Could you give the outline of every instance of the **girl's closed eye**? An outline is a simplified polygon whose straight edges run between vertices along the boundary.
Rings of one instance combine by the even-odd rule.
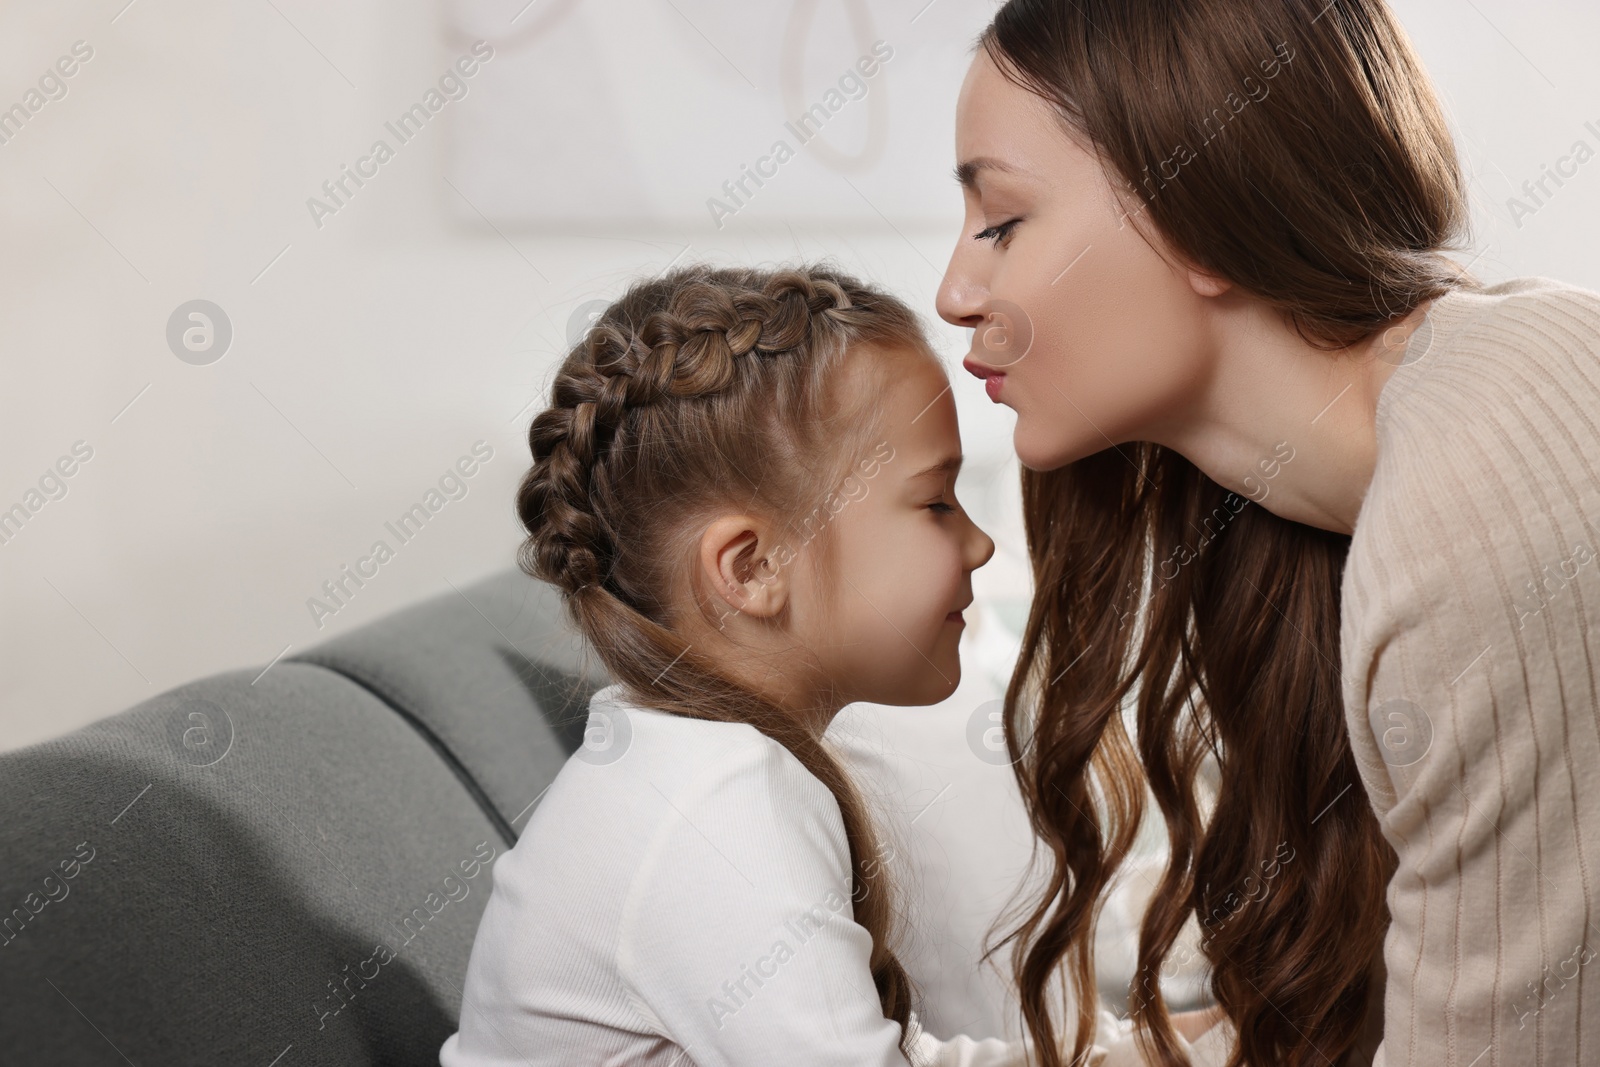
[[[953,514],[956,510],[954,506],[941,500],[927,504],[928,508],[942,514]]]

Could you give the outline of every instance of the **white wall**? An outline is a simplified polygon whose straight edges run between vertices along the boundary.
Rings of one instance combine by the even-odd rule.
[[[680,256],[756,262],[829,254],[926,306],[958,223],[959,198],[942,172],[928,179],[951,209],[942,226],[894,230],[880,219],[761,216],[758,202],[716,231],[699,194],[688,213],[698,224],[569,225],[564,235],[486,223],[457,189],[484,193],[452,160],[457,129],[491,94],[474,91],[541,48],[571,48],[559,35],[589,19],[618,40],[604,49],[654,50],[662,77],[697,82],[725,62],[686,17],[715,39],[734,3],[592,2],[543,35],[511,41],[421,133],[403,146],[384,128],[471,46],[447,21],[470,15],[481,30],[489,4],[449,12],[426,0],[324,4],[287,0],[9,5],[0,16],[0,106],[18,99],[79,39],[94,53],[0,152],[1,263],[6,313],[0,321],[0,509],[22,501],[49,467],[81,439],[94,454],[0,551],[0,747],[13,747],[64,732],[216,669],[256,665],[509,563],[519,535],[509,501],[527,449],[520,439],[576,307]],[[495,456],[417,538],[319,629],[306,602],[480,438]],[[923,115],[945,141],[966,40],[982,23],[974,11],[971,32],[924,41],[932,16],[896,32],[897,56],[873,78],[871,93],[895,94],[887,79],[943,67],[947,98]],[[233,325],[231,348],[210,366],[181,363],[164,338],[169,314],[196,297],[220,304]],[[397,150],[336,214],[315,219],[306,202],[384,135]],[[971,389],[960,392],[969,427],[982,433],[990,466],[1005,461],[1006,421]],[[783,183],[812,189],[831,172],[797,159],[764,192],[779,206]],[[575,181],[590,174],[585,155],[552,138],[547,151]],[[926,134],[908,122],[885,143],[887,157]],[[812,44],[823,55],[836,12],[818,12]],[[632,129],[626,111],[647,98],[617,97],[606,120]],[[639,158],[635,178],[671,170],[673,158]],[[580,93],[559,99],[574,114],[598,102]],[[525,31],[544,9],[535,6],[509,30]],[[969,495],[992,483],[977,462]]]
[[[771,95],[781,48],[756,32],[790,32],[786,6],[688,0],[596,0],[584,6],[541,0],[506,29],[540,32],[504,43],[478,74],[484,91],[453,102],[318,229],[306,205],[470,44],[524,0],[441,9],[429,1],[109,2],[8,5],[0,14],[0,107],[18,100],[79,39],[95,53],[0,152],[0,268],[6,313],[0,321],[0,507],[19,502],[52,463],[82,439],[95,454],[0,552],[0,748],[59,734],[203,673],[266,661],[508,562],[518,534],[508,503],[525,451],[519,437],[575,307],[679,256],[741,261],[828,254],[893,286],[928,312],[955,363],[965,334],[937,323],[930,298],[959,227],[959,199],[949,179],[951,110],[969,42],[990,7],[937,2],[912,21],[918,5],[820,4],[803,47],[809,101],[860,53],[855,15],[896,52],[838,119],[836,151],[848,156],[874,137],[864,108],[880,90],[894,108],[877,165],[864,175],[797,158],[718,232],[688,183],[657,214],[682,226],[569,225],[562,235],[484,224],[458,192],[474,182],[452,159],[452,121],[491,127],[489,80],[549,48],[656,57],[653,77],[710,113],[741,90],[732,57]],[[1413,0],[1399,9],[1442,90],[1471,174],[1482,271],[1491,277],[1538,272],[1600,288],[1600,162],[1587,165],[1519,228],[1506,201],[1582,139],[1600,149],[1600,71],[1588,56],[1600,19],[1592,4]],[[319,631],[305,602],[479,438],[496,451],[471,488]],[[628,111],[652,107],[646,82],[606,100],[550,87],[558,106],[633,152],[628,184],[674,172],[696,144],[654,145]],[[977,458],[960,488],[981,516],[1000,522],[1014,482],[1003,476],[1009,420],[968,383],[959,389],[964,431]],[[168,314],[194,297],[218,302],[234,324],[231,349],[209,367],[180,363],[164,342]],[[728,125],[715,150],[735,160],[754,159],[781,116]],[[1001,556],[985,574],[989,595],[1026,595],[1022,562]],[[590,176],[585,154],[551,138],[548,155],[565,175]],[[483,136],[467,129],[462,158],[481,158]],[[829,202],[849,205],[837,220],[819,216]],[[927,223],[928,203],[946,204],[944,219]],[[926,167],[931,144],[946,162]]]

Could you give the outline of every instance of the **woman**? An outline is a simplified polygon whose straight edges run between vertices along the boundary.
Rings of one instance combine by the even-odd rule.
[[[1155,981],[1186,921],[1197,921],[1223,1023],[1204,1035],[1199,1061],[1238,1064],[1569,1064],[1593,1060],[1600,1042],[1600,975],[1585,967],[1600,947],[1600,724],[1600,568],[1593,565],[1600,485],[1600,294],[1536,276],[1485,286],[1441,254],[1464,246],[1465,193],[1449,131],[1411,45],[1381,0],[1010,0],[982,36],[957,107],[957,158],[968,223],[937,296],[943,318],[978,330],[967,367],[1013,410],[1036,595],[1005,709],[1018,779],[1052,866],[1044,896],[1012,933],[1024,1019],[1043,1050],[1074,1029],[1082,1052],[1094,1021],[1092,924],[1110,879],[1128,853],[1149,786],[1168,828],[1172,858],[1143,923],[1131,1007],[1147,1062],[1170,1067],[1189,1056]],[[1064,965],[1080,1006],[1074,1019],[1053,1017],[1051,979]],[[1196,797],[1200,765],[1214,756],[1220,775],[1214,807]]]

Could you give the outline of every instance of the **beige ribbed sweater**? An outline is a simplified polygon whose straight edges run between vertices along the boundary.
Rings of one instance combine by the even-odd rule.
[[[1600,952],[1600,513],[1600,294],[1537,276],[1444,296],[1429,310],[1426,350],[1396,370],[1378,395],[1376,469],[1357,518],[1342,588],[1342,673],[1347,722],[1365,790],[1400,861],[1387,893],[1393,920],[1383,948],[1387,973],[1383,1039],[1374,1064],[1482,1067],[1600,1063],[1600,966],[1587,966]]]
[[[1346,718],[1362,779],[1336,803],[1371,803],[1400,862],[1387,896],[1393,920],[1384,945],[1383,1036],[1372,1067],[1565,1067],[1600,1060],[1600,557],[1600,294],[1538,276],[1440,297],[1377,399],[1377,464],[1352,535],[1342,589],[1341,655]],[[1221,1067],[1234,1040],[1223,1023],[1195,1048],[1195,1067]]]

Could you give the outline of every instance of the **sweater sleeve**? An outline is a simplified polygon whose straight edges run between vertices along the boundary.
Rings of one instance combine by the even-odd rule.
[[[832,793],[781,746],[758,736],[673,796],[629,890],[618,935],[618,966],[644,1025],[675,1043],[697,1067],[797,1061],[818,1067],[907,1067],[899,1046],[901,1027],[883,1014],[870,969],[871,936],[853,917],[851,870],[842,819]],[[925,1067],[1022,1067],[1025,1046],[996,1039],[938,1041],[914,1026],[911,1047]]]
[[[1549,1065],[1593,1062],[1600,1050],[1600,997],[1600,972],[1587,966],[1600,948],[1594,913],[1600,853],[1600,567],[1592,518],[1600,514],[1600,443],[1594,420],[1600,408],[1596,303],[1510,306],[1499,321],[1457,341],[1498,357],[1451,353],[1452,362],[1407,385],[1380,431],[1379,462],[1354,533],[1344,587],[1342,647],[1347,721],[1363,783],[1399,863],[1386,895],[1392,920],[1383,946],[1387,977],[1379,1067]]]

